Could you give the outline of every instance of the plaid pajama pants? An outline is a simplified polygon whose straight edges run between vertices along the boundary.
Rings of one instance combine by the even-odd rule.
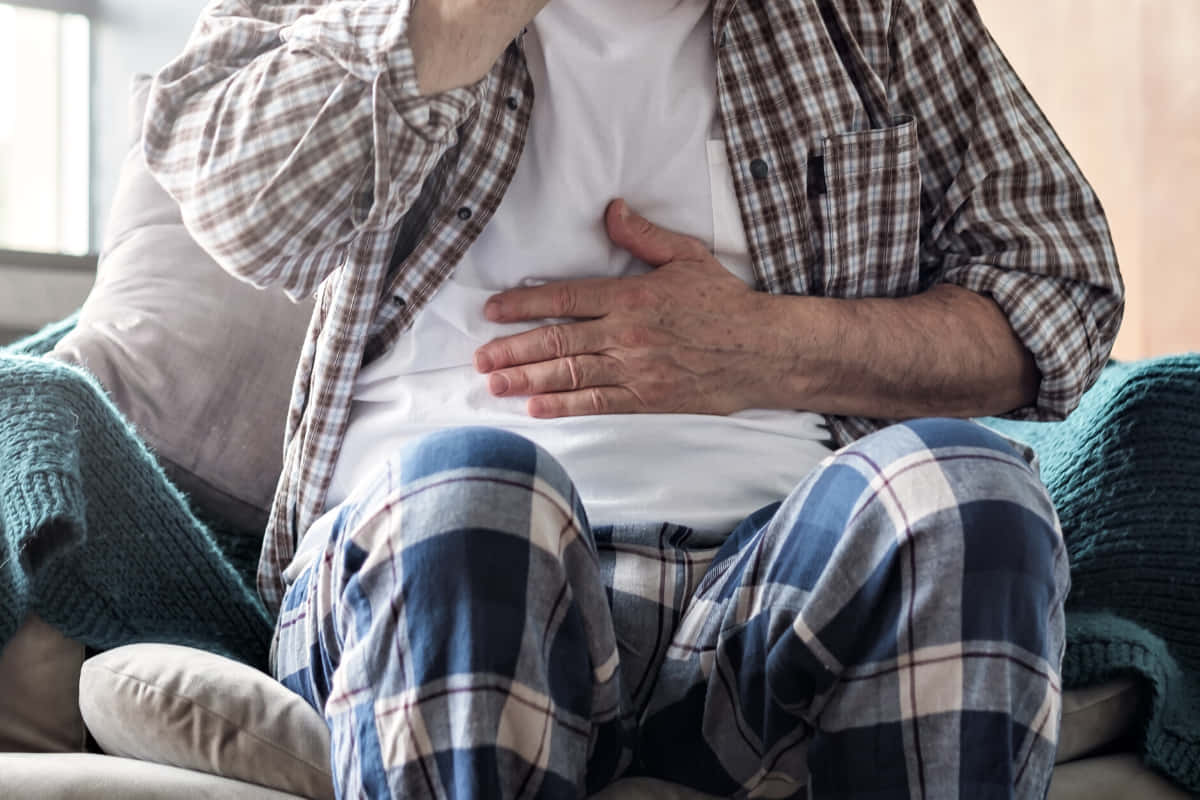
[[[753,514],[730,534],[712,538],[669,523],[591,529],[571,482],[554,459],[523,438],[492,429],[470,428],[438,433],[409,447],[342,505],[324,552],[289,587],[275,637],[275,675],[324,714],[331,728],[334,781],[342,798],[561,798],[586,796],[624,774],[654,775],[724,796],[846,798],[1044,798],[1058,737],[1067,561],[1056,514],[1034,471],[1003,439],[976,425],[954,420],[920,420],[875,433],[831,456],[784,501]]]

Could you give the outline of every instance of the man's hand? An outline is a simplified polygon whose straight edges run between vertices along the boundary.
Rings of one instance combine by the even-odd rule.
[[[764,299],[719,263],[701,241],[659,228],[631,211],[618,199],[607,207],[606,224],[611,240],[656,269],[644,275],[617,279],[573,280],[507,291],[492,297],[485,307],[485,317],[494,322],[516,322],[557,318],[575,319],[492,341],[476,352],[476,368],[489,376],[489,390],[496,396],[531,396],[527,407],[532,417],[546,418],[607,413],[655,412],[728,414],[751,406],[756,386],[766,375],[755,367],[750,335]]]
[[[615,200],[606,211],[606,223],[612,240],[655,268],[645,275],[619,279],[566,281],[529,289],[515,289],[494,296],[485,307],[486,318],[499,323],[562,318],[573,319],[488,343],[476,352],[476,367],[489,376],[489,389],[498,396],[529,396],[529,413],[536,417],[643,412],[727,414],[749,408],[804,409],[820,413],[899,419],[926,416],[976,417],[999,414],[1029,404],[1037,397],[1040,371],[998,305],[990,298],[956,286],[940,284],[912,297],[855,300],[757,293],[725,269],[698,240],[658,228]]]
[[[508,45],[546,4],[549,0],[416,0],[409,17],[408,36],[412,50],[419,88],[423,95],[430,95],[475,83],[487,73]]]

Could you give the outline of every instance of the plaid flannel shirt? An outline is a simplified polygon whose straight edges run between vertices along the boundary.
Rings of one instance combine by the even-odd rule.
[[[945,281],[992,297],[1035,358],[1043,379],[1035,406],[1012,412],[1018,418],[1059,419],[1068,413],[1105,363],[1122,314],[1123,290],[1101,205],[1052,128],[990,37],[970,0],[714,0],[712,33],[717,62],[719,113],[760,291],[849,298],[906,296]],[[230,272],[261,287],[279,287],[295,298],[317,293],[316,309],[299,365],[285,439],[284,467],[263,548],[258,588],[271,610],[280,608],[282,578],[299,537],[320,514],[349,415],[357,371],[400,338],[492,216],[518,166],[534,100],[520,37],[510,45],[483,81],[435,96],[420,97],[406,31],[411,0],[211,0],[183,53],[157,74],[149,97],[144,146],[150,170],[179,203],[191,234]],[[829,423],[839,445],[882,426],[883,421],[831,416]]]

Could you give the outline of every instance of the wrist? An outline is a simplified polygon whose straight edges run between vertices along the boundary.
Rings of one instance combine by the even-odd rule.
[[[838,342],[845,338],[839,316],[830,304],[839,302],[824,298],[760,293],[758,303],[760,324],[756,326],[756,351],[759,355],[760,380],[756,382],[757,407],[822,411],[821,400],[835,381],[831,373],[838,363]]]

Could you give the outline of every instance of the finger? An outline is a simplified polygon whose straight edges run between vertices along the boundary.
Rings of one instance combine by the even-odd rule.
[[[556,318],[594,318],[603,316],[612,311],[618,281],[614,279],[581,279],[549,283],[542,286],[511,289],[493,296],[485,303],[484,314],[487,319],[494,322],[512,322]]]
[[[489,391],[496,396],[524,396],[571,391],[600,386],[617,385],[620,381],[619,367],[613,359],[604,356],[580,355],[547,361],[492,373],[489,377]]]
[[[530,398],[527,406],[530,416],[543,419],[604,414],[638,413],[644,410],[634,393],[622,387],[612,386],[602,386],[575,391],[540,395]]]
[[[606,211],[606,224],[610,238],[616,244],[648,264],[656,267],[678,260],[697,260],[710,255],[708,248],[702,241],[658,226],[632,211],[622,198],[611,202]]]
[[[478,372],[487,373],[500,369],[552,360],[577,355],[598,353],[608,345],[607,325],[598,321],[587,322],[547,325],[522,333],[494,340],[479,348],[475,354],[475,365]]]

